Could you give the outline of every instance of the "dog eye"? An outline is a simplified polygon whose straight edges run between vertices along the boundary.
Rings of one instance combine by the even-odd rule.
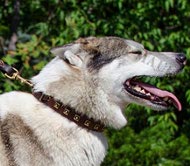
[[[131,51],[130,53],[139,55],[143,53],[140,51]]]

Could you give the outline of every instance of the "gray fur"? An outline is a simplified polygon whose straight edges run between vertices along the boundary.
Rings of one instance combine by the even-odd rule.
[[[126,125],[127,120],[123,113],[124,107],[131,103],[135,103],[146,106],[156,110],[161,110],[166,108],[141,98],[132,95],[125,90],[124,83],[133,77],[142,75],[155,76],[163,76],[177,73],[183,65],[176,62],[177,53],[153,52],[147,51],[142,45],[133,41],[115,37],[89,37],[87,38],[81,38],[69,44],[59,47],[54,48],[50,51],[56,56],[53,60],[44,67],[40,73],[32,78],[34,86],[34,91],[40,91],[55,98],[76,111],[104,124],[109,127],[120,129]],[[105,136],[101,133],[91,131],[84,129],[57,113],[53,110],[36,99],[31,94],[20,92],[11,92],[0,95],[0,124],[1,128],[0,143],[0,162],[1,166],[87,166],[99,166],[102,162],[106,154],[107,148],[107,142]]]

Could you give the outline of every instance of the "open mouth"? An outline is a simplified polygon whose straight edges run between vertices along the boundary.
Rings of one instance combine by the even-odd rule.
[[[141,98],[147,100],[152,103],[152,104],[161,106],[166,108],[172,105],[176,107],[180,112],[182,108],[181,104],[175,95],[167,91],[162,90],[157,88],[154,86],[138,81],[137,81],[135,77],[134,78],[126,80],[126,81],[124,84],[125,90],[132,95],[136,97]]]

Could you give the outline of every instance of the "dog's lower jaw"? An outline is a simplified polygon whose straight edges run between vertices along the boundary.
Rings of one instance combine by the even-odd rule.
[[[121,108],[115,105],[111,106],[110,107],[110,113],[111,111],[108,121],[108,126],[109,126],[115,129],[120,129],[125,126],[126,126],[127,122],[127,120],[124,114],[123,115],[123,111],[120,109]]]

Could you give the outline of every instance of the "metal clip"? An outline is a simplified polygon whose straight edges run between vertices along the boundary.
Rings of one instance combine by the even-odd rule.
[[[17,79],[16,78],[19,74],[18,70],[14,68],[12,68],[15,72],[11,75],[13,76],[11,76],[6,73],[4,75],[8,78],[13,80]]]
[[[18,80],[22,83],[29,85],[31,87],[33,87],[33,84],[29,81],[26,79],[25,79],[19,75],[19,73],[17,69],[13,68],[12,68],[15,72],[11,75],[13,76],[11,76],[6,73],[4,75],[8,78],[12,80]]]

